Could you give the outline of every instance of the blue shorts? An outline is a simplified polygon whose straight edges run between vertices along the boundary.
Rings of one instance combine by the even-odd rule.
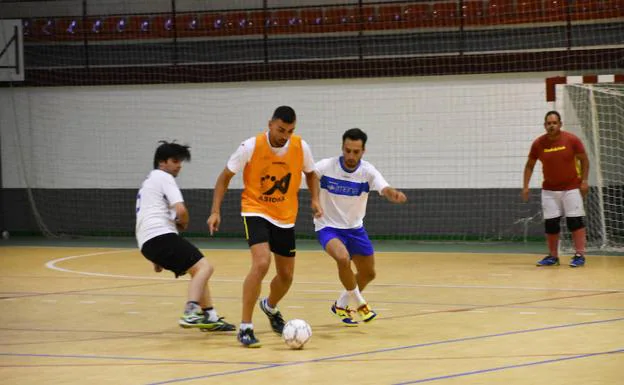
[[[334,238],[338,238],[346,247],[351,256],[356,255],[369,256],[374,254],[374,250],[371,242],[364,227],[353,229],[339,229],[330,227],[326,227],[316,232],[318,239],[324,250],[329,241]]]

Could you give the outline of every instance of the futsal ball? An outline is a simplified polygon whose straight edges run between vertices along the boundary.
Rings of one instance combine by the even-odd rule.
[[[282,337],[287,346],[293,349],[302,349],[305,344],[309,341],[312,335],[312,331],[310,325],[305,321],[301,319],[293,319],[286,323],[282,332]]]

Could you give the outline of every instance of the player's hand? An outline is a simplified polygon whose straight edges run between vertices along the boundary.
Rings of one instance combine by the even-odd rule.
[[[207,223],[210,235],[212,235],[217,231],[219,230],[219,226],[221,221],[221,218],[219,213],[212,213],[209,217],[207,221]]]
[[[312,201],[311,206],[312,211],[315,218],[319,218],[323,216],[323,210],[319,202],[317,201]]]
[[[580,186],[580,192],[583,198],[587,198],[586,197],[588,193],[589,189],[588,183],[585,181],[583,181]]]
[[[385,187],[382,191],[383,196],[389,201],[393,203],[402,203],[406,202],[407,198],[405,194],[402,192],[394,188],[390,187]]]
[[[528,202],[529,200],[529,189],[527,188],[523,188],[521,193],[522,199],[524,202]]]
[[[153,267],[155,272],[158,273],[162,272],[163,268],[159,265],[155,263],[153,263]]]
[[[406,195],[402,192],[398,190],[394,190],[390,196],[391,196],[391,201],[395,203],[404,203],[408,200],[407,199]]]

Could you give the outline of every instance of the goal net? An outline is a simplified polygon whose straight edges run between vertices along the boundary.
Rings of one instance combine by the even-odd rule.
[[[133,235],[136,191],[152,167],[153,154],[159,140],[174,140],[191,146],[192,159],[177,179],[191,213],[190,235],[205,235],[214,185],[230,154],[246,139],[264,130],[275,107],[290,104],[298,113],[297,131],[309,144],[316,160],[341,154],[341,136],[348,128],[359,127],[369,135],[364,159],[374,164],[391,185],[407,193],[407,205],[394,205],[371,193],[365,225],[373,238],[482,241],[544,239],[539,201],[540,171],[535,170],[529,204],[521,202],[522,172],[532,139],[543,133],[543,115],[550,107],[544,96],[544,78],[563,71],[618,69],[624,32],[621,26],[622,9],[619,0],[536,1],[496,0],[379,1],[267,0],[163,1],[131,0],[4,1],[1,16],[22,21],[25,81],[0,84],[0,133],[2,209],[0,226],[15,232],[61,235]],[[602,144],[618,127],[621,111],[609,105],[611,96],[594,96],[600,127],[603,193],[591,192],[604,216],[591,215],[592,222],[603,224],[604,243],[622,240],[617,198],[622,174],[603,174],[623,162],[612,152],[617,145]],[[244,236],[240,215],[241,173],[233,179],[221,210],[224,218],[219,235]],[[296,233],[314,238],[308,191],[303,187]],[[8,35],[1,35],[0,47],[7,46]],[[579,98],[576,113],[586,102]]]
[[[588,245],[591,248],[624,250],[624,166],[624,84],[598,83],[600,84],[572,84],[560,86],[562,98],[558,100],[558,107],[562,112],[565,129],[577,133],[584,143],[590,162],[590,192],[586,201]],[[567,248],[570,244],[569,237],[562,245]]]

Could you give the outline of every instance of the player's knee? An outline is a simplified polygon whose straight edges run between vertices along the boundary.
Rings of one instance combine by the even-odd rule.
[[[558,217],[554,218],[546,219],[544,223],[545,227],[545,233],[548,234],[556,234],[560,233],[560,227],[561,217]]]
[[[214,271],[214,267],[204,258],[202,258],[187,271],[194,277],[197,275],[204,277],[206,279],[210,278]]]
[[[352,268],[351,267],[351,261],[348,255],[342,255],[338,256],[335,256],[334,258],[336,262],[337,266],[339,270],[348,269]]]
[[[277,273],[280,280],[283,284],[289,285],[292,283],[293,279],[293,271],[286,271],[282,270]]]
[[[207,266],[204,269],[209,278],[211,276],[214,272],[214,267],[210,263],[206,263]]]
[[[580,216],[582,217],[566,217],[566,223],[569,231],[572,232],[581,229],[585,227],[584,221],[584,217]]]
[[[363,280],[368,283],[369,282],[373,281],[376,277],[376,272],[374,269],[370,269],[370,270],[359,271],[358,274],[361,278]]]
[[[264,260],[260,261],[254,261],[253,265],[252,266],[252,271],[259,275],[263,277],[268,273],[270,266],[270,260]]]

